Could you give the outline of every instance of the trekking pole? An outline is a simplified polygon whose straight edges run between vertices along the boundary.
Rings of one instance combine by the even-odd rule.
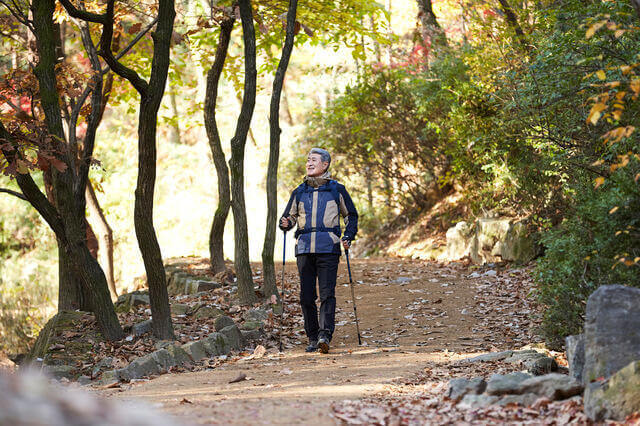
[[[282,333],[284,317],[285,300],[284,299],[285,295],[284,294],[285,267],[286,243],[286,232],[288,231],[283,231],[283,259],[282,268],[281,291],[281,300],[282,306],[280,318],[279,331],[279,351],[282,352],[283,350],[282,337]]]
[[[357,315],[356,302],[354,290],[354,286],[350,267],[349,256],[349,250],[345,249],[346,258],[349,278],[352,298],[356,325],[357,332],[358,338],[358,345],[362,345],[361,337],[359,329],[359,324]]]

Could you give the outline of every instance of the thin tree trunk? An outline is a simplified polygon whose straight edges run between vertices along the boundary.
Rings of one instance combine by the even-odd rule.
[[[417,0],[419,11],[419,15],[422,25],[423,42],[427,45],[430,43],[432,49],[439,47],[447,47],[448,45],[447,39],[444,31],[438,22],[432,7],[432,0]]]
[[[256,54],[255,33],[250,0],[238,0],[242,23],[244,44],[245,66],[244,93],[241,111],[238,120],[235,134],[231,141],[231,157],[230,161],[231,181],[232,207],[234,218],[234,232],[235,248],[234,253],[236,273],[238,282],[238,295],[242,304],[251,304],[256,302],[249,256],[247,220],[244,192],[244,154],[246,142],[255,105],[257,72],[256,67]]]
[[[53,195],[57,204],[57,209],[51,205],[33,182],[30,176],[23,175],[16,178],[24,195],[28,197],[32,205],[49,215],[53,214],[56,219],[50,217],[48,222],[56,225],[55,234],[61,242],[76,274],[92,297],[92,304],[96,319],[105,337],[110,340],[120,339],[123,334],[108,293],[105,276],[97,261],[91,256],[86,243],[86,226],[84,218],[84,172],[89,169],[82,166],[77,176],[73,175],[71,167],[67,167],[64,171],[52,170]],[[48,130],[59,141],[65,141],[54,67],[56,62],[53,23],[53,14],[55,3],[51,0],[35,0],[32,4],[33,15],[39,59],[34,71],[39,83],[41,102]],[[82,188],[82,201],[76,195],[76,188]],[[62,158],[68,166],[76,159]]]
[[[287,15],[286,34],[281,56],[274,78],[269,117],[270,129],[270,152],[268,164],[266,187],[267,199],[267,215],[265,235],[262,256],[264,284],[263,289],[265,297],[278,294],[275,274],[274,255],[277,218],[277,179],[279,158],[281,129],[279,124],[280,106],[280,100],[285,76],[293,48],[295,33],[295,25],[298,0],[290,0]]]
[[[138,243],[143,259],[148,283],[152,316],[152,331],[155,337],[162,339],[174,339],[166,281],[166,277],[160,249],[153,224],[153,198],[155,185],[157,152],[156,141],[157,117],[166,84],[170,59],[170,47],[175,15],[174,0],[159,0],[157,25],[153,36],[154,46],[150,78],[148,83],[133,70],[118,62],[110,49],[113,33],[115,0],[108,0],[106,12],[100,20],[103,25],[103,31],[100,42],[101,48],[100,53],[113,71],[128,80],[141,95],[138,129],[138,174],[134,207],[134,224]]]
[[[219,82],[224,66],[235,18],[232,16],[221,23],[220,38],[216,50],[214,62],[207,74],[207,80],[205,96],[204,119],[207,134],[217,175],[218,197],[218,205],[214,215],[209,238],[210,263],[213,273],[218,273],[226,270],[224,259],[224,230],[229,211],[231,205],[230,194],[229,171],[223,150],[216,120],[216,108]]]
[[[527,39],[518,21],[517,16],[511,7],[507,0],[498,0],[505,14],[505,18],[508,24],[515,33],[518,41],[526,52],[529,53],[531,49],[531,47],[527,41]]]
[[[289,126],[293,126],[294,124],[294,119],[290,108],[289,99],[288,93],[286,87],[286,83],[283,83],[282,98],[282,105],[284,109],[284,116],[285,120]]]
[[[170,139],[173,143],[177,144],[181,144],[181,132],[178,120],[172,120],[170,135]],[[172,89],[169,94],[172,114],[176,117],[180,115],[177,105],[176,92]]]
[[[99,245],[101,249],[98,252],[100,262],[104,270],[112,300],[116,300],[118,296],[115,284],[115,276],[113,260],[113,233],[100,206],[91,182],[87,182],[86,195],[88,210],[93,223],[98,233]]]

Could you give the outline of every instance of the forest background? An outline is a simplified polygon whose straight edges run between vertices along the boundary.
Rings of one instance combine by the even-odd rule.
[[[473,0],[432,2],[435,21],[428,22],[415,0],[386,0],[363,15],[337,9],[334,18],[344,17],[355,30],[347,36],[315,22],[305,26],[288,70],[281,109],[282,142],[278,199],[281,206],[303,174],[301,166],[309,146],[322,146],[334,153],[333,173],[349,187],[362,214],[362,235],[384,244],[386,236],[409,221],[417,221],[443,198],[455,194],[455,203],[439,213],[424,234],[441,232],[458,221],[494,214],[526,219],[541,245],[536,272],[539,288],[535,296],[546,308],[542,332],[552,346],[561,345],[562,337],[580,330],[586,297],[601,284],[638,284],[640,260],[637,121],[640,80],[637,74],[640,14],[634,1],[492,2]],[[172,46],[171,65],[158,128],[158,176],[155,197],[155,224],[163,257],[208,255],[208,230],[217,203],[216,178],[202,117],[206,71],[217,42],[216,32],[198,19],[209,6],[193,2],[178,5],[176,33],[184,37]],[[29,204],[3,193],[0,199],[0,331],[3,337],[0,349],[15,353],[25,348],[56,309],[58,271],[56,241],[51,231]],[[133,290],[145,271],[133,231],[133,193],[137,172],[137,102],[133,88],[116,76],[112,95],[97,137],[94,157],[101,163],[89,175],[115,239],[115,276],[118,293]],[[251,260],[260,261],[266,210],[265,180],[269,150],[268,111],[275,51],[259,57],[258,96],[247,147],[245,177]],[[226,153],[241,103],[242,38],[239,31],[232,36],[229,67],[221,83],[217,117]],[[127,56],[128,63],[143,67],[150,59],[148,39]],[[2,74],[12,72],[11,54],[18,48],[3,34]],[[225,255],[233,257],[233,217],[229,218],[225,234]],[[17,189],[10,177],[2,176],[0,187]],[[11,26],[8,11],[2,10],[2,24]],[[282,242],[278,237],[275,252],[278,259]]]

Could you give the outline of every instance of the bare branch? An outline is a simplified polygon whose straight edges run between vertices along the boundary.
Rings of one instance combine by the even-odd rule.
[[[100,50],[98,54],[103,57],[109,66],[115,73],[128,80],[143,97],[147,96],[149,89],[148,83],[139,76],[137,72],[132,69],[127,67],[118,61],[113,55],[111,49],[111,45],[113,37],[114,15],[114,6],[115,0],[108,0],[107,6],[106,17],[100,42]]]
[[[106,25],[106,14],[98,14],[89,12],[85,10],[81,10],[77,8],[72,4],[70,0],[60,0],[61,5],[62,4],[69,15],[75,18],[81,19],[84,21],[97,23],[101,24]]]
[[[0,188],[0,193],[6,193],[12,195],[25,201],[28,201],[26,197],[21,193],[8,189],[4,188]]]

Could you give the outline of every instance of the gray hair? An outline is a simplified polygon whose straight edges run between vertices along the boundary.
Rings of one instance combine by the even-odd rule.
[[[331,158],[330,154],[327,150],[320,148],[315,147],[310,150],[310,151],[308,155],[315,154],[317,154],[321,156],[321,161],[323,162],[327,162],[330,164],[327,168],[330,166],[331,162]]]

